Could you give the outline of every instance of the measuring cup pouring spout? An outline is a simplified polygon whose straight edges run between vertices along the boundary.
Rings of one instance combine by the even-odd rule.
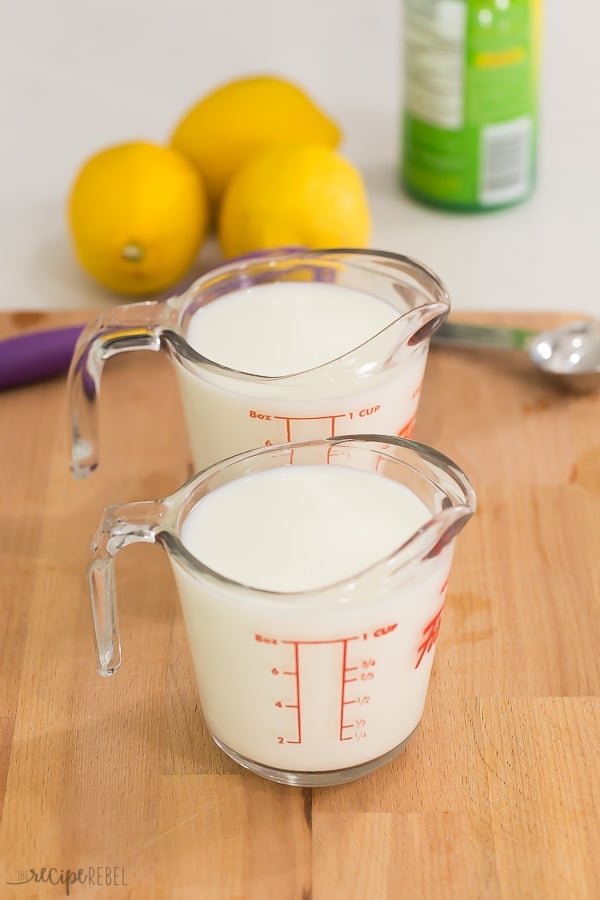
[[[86,326],[79,339],[71,363],[68,388],[71,432],[71,468],[76,477],[86,477],[98,466],[98,402],[104,363],[117,354],[138,350],[165,351],[173,361],[196,472],[251,447],[362,432],[411,436],[431,336],[441,325],[449,312],[448,294],[438,277],[416,261],[390,252],[350,250],[274,252],[235,261],[208,272],[179,297],[121,306]],[[201,343],[209,332],[209,345]],[[234,347],[232,358],[223,357]]]
[[[415,490],[426,501],[432,516],[388,559],[381,564],[385,577],[389,578],[389,588],[396,590],[403,584],[423,577],[423,564],[437,565],[442,557],[448,556],[448,567],[452,559],[454,541],[476,511],[476,497],[470,482],[459,467],[441,453],[417,442],[400,439],[394,445],[394,462],[392,468],[398,470],[397,478]]]
[[[448,306],[440,302],[435,302],[411,311],[406,315],[411,328],[411,333],[407,340],[408,347],[415,347],[429,341],[434,334],[442,327],[448,316]]]
[[[382,375],[387,371],[391,371],[420,357],[426,358],[431,337],[444,323],[448,314],[448,305],[442,302],[433,301],[403,313],[390,324],[359,347],[322,368],[331,376],[332,370],[339,369],[351,372],[359,379]]]

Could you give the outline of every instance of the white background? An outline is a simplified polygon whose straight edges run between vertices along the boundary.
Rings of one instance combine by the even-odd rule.
[[[2,0],[0,7],[0,197],[1,309],[109,307],[118,300],[90,281],[75,265],[64,220],[65,198],[78,167],[90,155],[108,144],[135,139],[166,140],[178,118],[204,93],[230,78],[267,71],[297,81],[344,129],[342,152],[362,169],[367,184],[374,222],[371,246],[414,255],[436,270],[449,287],[455,309],[538,309],[600,312],[600,298],[594,275],[600,255],[600,51],[600,5],[594,0],[545,0],[540,107],[542,114],[539,182],[534,197],[520,207],[481,215],[458,215],[428,209],[405,197],[397,184],[402,75],[402,0],[171,0],[159,4],[145,0]]]

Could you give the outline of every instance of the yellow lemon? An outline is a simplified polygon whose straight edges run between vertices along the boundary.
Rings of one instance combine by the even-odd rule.
[[[71,234],[77,256],[84,269],[101,284],[117,292],[132,296],[156,293],[175,284],[191,266],[206,234],[208,221],[208,204],[201,176],[191,162],[173,149],[146,142],[135,142],[110,147],[91,157],[80,170],[70,191],[68,215]]]
[[[370,232],[370,215],[363,180],[357,169],[334,150],[312,145],[300,145],[291,147],[276,147],[265,150],[255,156],[234,175],[227,188],[220,211],[218,230],[222,250],[227,257],[284,245],[301,245],[313,249],[332,247],[364,247],[368,243]]]
[[[195,162],[205,181],[211,205],[216,210],[227,183],[236,170],[256,152],[267,146],[303,143],[313,143],[331,147],[338,145],[341,135],[337,125],[322,112],[302,89],[286,80],[270,76],[256,76],[228,82],[203,98],[183,117],[173,133],[171,144]]]

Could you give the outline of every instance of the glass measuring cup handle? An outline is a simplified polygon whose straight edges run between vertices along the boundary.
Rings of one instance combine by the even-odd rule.
[[[68,401],[71,436],[71,469],[76,478],[85,478],[98,466],[98,450],[97,446],[98,424],[97,401],[104,364],[111,356],[135,350],[148,350],[159,351],[161,347],[161,336],[165,320],[165,303],[149,301],[119,307],[88,324],[82,332],[75,347],[69,371],[68,384]]]
[[[99,675],[106,677],[115,674],[121,663],[121,647],[119,629],[114,556],[123,548],[137,542],[155,543],[161,515],[167,509],[161,501],[143,501],[105,508],[100,524],[93,541],[92,550],[87,572],[96,642]]]

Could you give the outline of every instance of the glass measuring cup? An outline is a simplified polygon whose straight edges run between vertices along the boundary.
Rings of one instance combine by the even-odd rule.
[[[361,777],[394,757],[404,747],[421,720],[440,626],[456,536],[475,510],[475,496],[467,477],[453,462],[435,450],[410,440],[374,435],[359,435],[259,448],[218,463],[199,474],[166,499],[106,507],[96,535],[88,570],[100,675],[113,675],[122,663],[115,588],[114,558],[120,549],[139,541],[160,543],[170,559],[181,604],[204,718],[216,744],[239,764],[268,779],[295,785],[315,786],[337,784]],[[417,528],[380,550],[379,536],[369,559],[355,560],[375,521],[367,520],[366,509],[375,494],[375,516],[398,512],[396,491],[402,491],[425,512]],[[296,590],[264,589],[284,542],[289,540],[290,566],[303,579],[341,552],[345,575]],[[228,573],[209,567],[190,551],[185,529],[204,503],[206,534],[213,534],[232,567]],[[289,479],[292,471],[301,478],[302,500],[289,510],[273,510],[265,492],[266,476]],[[320,476],[319,491],[328,477],[358,478],[362,486],[351,483],[334,504],[328,492],[322,509],[315,510],[314,475]],[[235,514],[223,524],[208,505],[232,487],[243,492],[233,496]],[[262,574],[249,574],[247,536],[258,539],[258,555],[268,552]],[[326,536],[307,543],[292,534],[296,517],[302,518],[305,535],[321,524]],[[256,492],[252,503],[245,492],[253,479]],[[366,494],[361,478],[369,478]],[[284,481],[275,486],[280,497]],[[231,535],[234,519],[238,538]]]
[[[257,446],[353,433],[373,432],[411,436],[431,335],[445,321],[450,307],[447,292],[437,276],[416,261],[392,253],[344,249],[325,251],[276,251],[231,262],[206,274],[181,295],[162,301],[137,303],[119,307],[87,325],[77,343],[69,375],[72,470],[77,477],[87,476],[98,465],[97,402],[104,363],[116,354],[141,349],[167,352],[174,363],[196,471],[234,454]],[[311,307],[307,339],[294,349],[296,363],[291,373],[272,375],[259,368],[244,373],[234,357],[227,362],[200,354],[187,340],[193,316],[231,299],[233,292],[261,290],[308,283],[322,286],[318,305]],[[339,288],[359,292],[373,304],[390,310],[385,327],[372,327],[366,314],[363,333],[342,351],[314,365],[313,345],[320,328],[320,317],[334,300],[339,301]],[[249,340],[234,317],[228,322],[232,344]],[[341,329],[346,320],[343,310],[332,329],[330,317],[322,330]],[[297,297],[289,302],[290,315],[299,315]],[[291,344],[299,341],[291,331]]]

